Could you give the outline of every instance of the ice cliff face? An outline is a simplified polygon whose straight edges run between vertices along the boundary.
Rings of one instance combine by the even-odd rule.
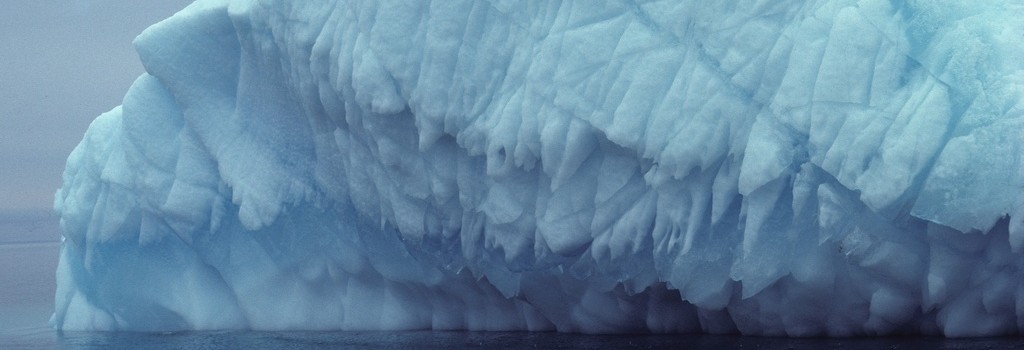
[[[879,1],[352,1],[211,1],[200,1],[142,34],[135,43],[146,69],[116,109],[97,118],[70,159],[56,201],[64,237],[54,326],[61,329],[432,329],[686,332],[697,331],[801,336],[918,333],[954,336],[1018,333],[1024,329],[1024,100],[1024,5],[994,1],[930,2]]]

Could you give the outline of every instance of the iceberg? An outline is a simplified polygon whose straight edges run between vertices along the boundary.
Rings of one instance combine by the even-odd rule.
[[[1024,330],[1024,25],[1024,4],[998,1],[603,1],[201,0],[143,32],[134,43],[146,71],[126,93],[122,105],[96,118],[69,159],[55,202],[63,236],[53,328],[67,330],[545,330],[568,332],[695,332],[798,336],[917,334],[964,336],[1019,334]]]

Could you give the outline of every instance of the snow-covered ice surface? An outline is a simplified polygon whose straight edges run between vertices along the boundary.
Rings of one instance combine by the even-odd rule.
[[[202,0],[144,32],[134,43],[147,70],[128,91],[121,106],[97,118],[70,158],[56,201],[64,237],[53,326],[64,330],[293,329],[426,329],[693,332],[835,336],[906,333],[954,336],[1016,334],[1024,330],[1024,43],[1024,4],[1018,1],[606,1]]]

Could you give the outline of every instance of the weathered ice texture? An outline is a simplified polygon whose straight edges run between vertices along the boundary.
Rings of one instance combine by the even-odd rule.
[[[1018,334],[1024,329],[1024,100],[1024,5],[1016,1],[754,1],[202,0],[140,35],[135,44],[147,71],[129,90],[121,106],[97,118],[70,159],[56,201],[64,237],[53,326],[59,329],[144,330],[215,329],[428,329],[694,332],[837,336],[906,333],[954,336]]]

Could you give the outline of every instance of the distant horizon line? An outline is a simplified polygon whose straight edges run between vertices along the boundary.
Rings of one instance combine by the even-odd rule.
[[[56,215],[55,209],[52,207],[0,207],[0,214],[9,213],[22,213],[20,214],[29,213],[36,213],[44,211],[48,212],[52,214]]]

